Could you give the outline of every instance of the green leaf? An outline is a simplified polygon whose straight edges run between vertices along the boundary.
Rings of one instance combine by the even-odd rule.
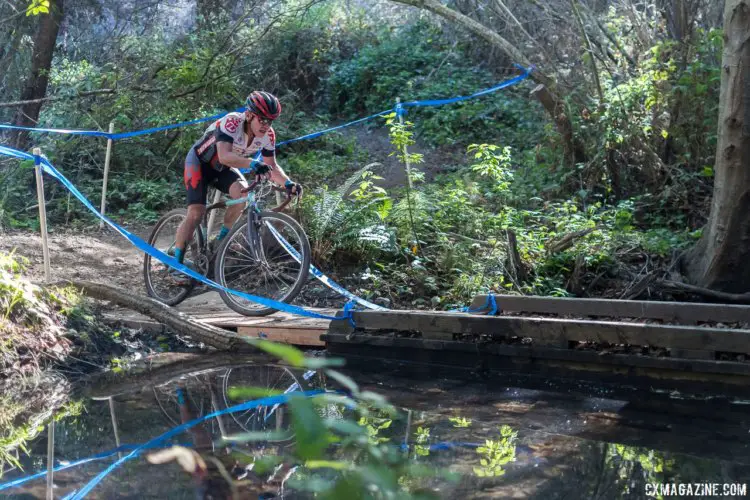
[[[334,370],[326,370],[326,374],[340,384],[347,388],[351,392],[355,394],[359,393],[359,386],[357,386],[356,382],[342,373]]]
[[[26,12],[26,16],[44,14],[49,14],[49,10],[50,4],[49,0],[33,0],[27,8]]]
[[[230,387],[227,392],[228,396],[233,400],[248,400],[282,395],[284,392],[280,390],[273,390],[268,388],[256,387]]]
[[[341,420],[327,419],[323,422],[330,430],[336,431],[342,434],[349,435],[367,435],[367,430],[366,428],[355,423],[347,420]]]
[[[370,465],[357,469],[362,478],[367,483],[376,484],[381,490],[386,488],[393,490],[398,488],[398,478],[395,472],[386,466],[380,466]]]
[[[259,431],[257,432],[250,432],[232,435],[224,437],[221,441],[223,443],[238,443],[262,441],[281,441],[286,440],[292,437],[291,432],[265,432]]]
[[[292,424],[296,439],[296,452],[297,456],[305,460],[314,460],[320,458],[329,443],[329,434],[320,415],[316,412],[313,404],[311,400],[303,396],[295,396],[289,399],[289,405],[292,415]]]
[[[304,367],[311,369],[319,369],[329,367],[341,367],[345,365],[345,360],[342,358],[305,358],[305,362]]]
[[[305,357],[303,352],[293,346],[262,340],[254,344],[259,348],[267,353],[277,357],[295,367],[305,367]]]
[[[286,483],[288,487],[297,490],[318,493],[326,493],[333,487],[334,483],[324,479],[315,477],[311,478],[307,477],[303,479],[298,479],[293,476]]]
[[[706,177],[712,177],[714,174],[714,170],[713,168],[709,166],[704,166],[700,174],[701,176]]]
[[[304,463],[305,467],[312,469],[325,468],[329,468],[339,470],[346,470],[350,468],[352,464],[345,462],[322,460],[310,460]]]
[[[393,421],[394,420],[389,419],[385,421],[385,422],[378,426],[378,429],[386,429],[390,427]]]
[[[358,406],[356,401],[346,396],[338,394],[327,393],[316,394],[313,398],[317,404],[339,404],[343,405],[348,408],[355,408]]]

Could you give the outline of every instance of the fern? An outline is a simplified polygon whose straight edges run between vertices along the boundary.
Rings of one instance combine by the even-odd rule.
[[[337,248],[361,248],[361,242],[377,243],[373,246],[379,249],[389,248],[385,240],[393,239],[382,231],[362,234],[363,229],[371,227],[374,219],[382,222],[391,210],[392,202],[384,196],[375,198],[356,204],[348,200],[347,196],[355,185],[370,168],[380,164],[371,163],[356,171],[335,190],[322,189],[316,193],[317,198],[309,207],[309,219],[306,223],[306,229],[311,241],[314,260],[318,262],[328,256]]]
[[[322,237],[331,226],[335,227],[339,227],[344,220],[344,212],[340,209],[345,200],[346,195],[360,178],[364,172],[380,163],[371,163],[354,172],[346,181],[333,192],[326,190],[320,191],[320,197],[312,207],[312,223],[309,229],[310,234],[316,237]]]
[[[415,221],[424,229],[432,219],[431,215],[436,208],[435,206],[425,193],[416,190],[412,192],[412,210]],[[409,204],[407,199],[403,198],[395,204],[391,213],[391,217],[400,234],[407,235],[411,233],[409,209],[410,210]]]

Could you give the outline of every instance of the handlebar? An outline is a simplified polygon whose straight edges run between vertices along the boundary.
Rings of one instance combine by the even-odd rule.
[[[292,200],[294,196],[285,189],[274,184],[270,185],[273,190],[286,193],[287,195],[286,199],[279,205],[277,207],[271,208],[271,211],[279,212],[285,208]],[[261,175],[256,175],[255,180],[246,187],[241,190],[242,194],[246,194],[257,187],[261,183],[266,179]],[[297,203],[299,203],[301,193],[296,193]]]

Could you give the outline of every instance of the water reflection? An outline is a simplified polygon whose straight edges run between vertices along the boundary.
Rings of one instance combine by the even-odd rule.
[[[632,411],[625,402],[594,398],[571,398],[565,395],[511,388],[491,388],[444,381],[417,382],[380,376],[353,375],[364,388],[384,395],[402,410],[397,417],[376,407],[356,421],[371,444],[387,444],[401,451],[411,464],[422,466],[431,474],[399,476],[398,484],[412,492],[424,488],[436,492],[440,498],[645,498],[645,484],[659,482],[687,482],[750,483],[750,446],[746,414],[736,414],[718,424],[699,418]],[[100,453],[100,458],[53,473],[53,498],[63,498],[79,490],[115,460],[124,458],[137,446],[200,417],[213,416],[128,461],[103,479],[86,498],[178,498],[210,493],[215,497],[230,498],[233,491],[239,498],[308,498],[293,482],[310,482],[332,475],[293,457],[295,438],[290,411],[285,404],[272,404],[231,413],[221,412],[241,402],[288,391],[341,387],[315,373],[296,370],[254,359],[249,361],[223,357],[212,363],[191,358],[129,374],[107,375],[90,387],[82,413],[57,421],[52,456],[47,449],[49,434],[42,433],[18,459],[25,471],[10,470],[0,482],[7,482],[46,469],[48,458],[58,468]],[[0,492],[10,498],[47,498],[47,476],[43,474],[30,482]],[[319,415],[331,420],[342,420],[352,415],[346,404],[329,402],[315,409]],[[332,445],[330,459],[355,463],[360,459]],[[255,436],[265,432],[263,441],[247,441],[236,436]]]

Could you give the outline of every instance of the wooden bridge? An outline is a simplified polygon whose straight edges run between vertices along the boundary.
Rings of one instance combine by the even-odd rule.
[[[447,373],[482,378],[519,376],[540,381],[560,380],[611,385],[613,391],[640,391],[646,386],[650,391],[705,395],[728,395],[750,399],[750,306],[714,304],[507,296],[495,296],[499,311],[495,316],[486,315],[487,296],[477,296],[471,306],[474,313],[457,313],[422,311],[363,311],[354,313],[355,328],[348,322],[303,318],[282,313],[260,318],[245,317],[229,311],[215,292],[189,298],[177,308],[199,321],[231,330],[239,334],[307,347],[324,347],[331,355],[346,358],[348,365],[377,370],[386,367],[400,370],[407,376]],[[111,316],[129,327],[161,330],[161,325],[136,314],[120,311]],[[343,312],[330,309],[316,309],[321,313],[340,316]]]
[[[177,306],[176,309],[187,314],[203,323],[224,328],[242,335],[301,346],[317,346],[322,347],[326,344],[319,337],[328,330],[330,321],[303,317],[281,312],[263,317],[251,317],[240,315],[227,307],[217,292],[208,292],[188,298]],[[118,322],[127,327],[159,333],[165,332],[165,327],[152,319],[126,309],[118,309],[111,313],[105,314],[105,318]],[[330,316],[336,316],[338,309],[306,308],[313,311]]]

